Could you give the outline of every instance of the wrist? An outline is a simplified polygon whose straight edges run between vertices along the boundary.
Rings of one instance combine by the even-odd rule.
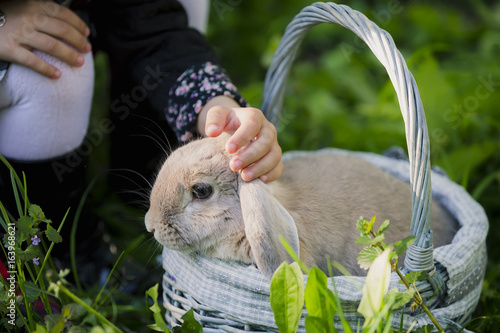
[[[164,110],[166,118],[181,144],[185,143],[199,134],[205,134],[204,128],[205,120],[198,121],[201,110],[205,107],[205,114],[211,106],[220,105],[232,107],[247,106],[247,103],[237,90],[221,67],[209,62],[194,65],[188,69],[178,77],[175,83],[171,88],[168,95],[167,105]],[[218,96],[227,98],[221,99],[214,99]]]

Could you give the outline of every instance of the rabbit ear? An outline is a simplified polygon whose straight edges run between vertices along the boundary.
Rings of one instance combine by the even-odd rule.
[[[282,262],[286,261],[291,262],[292,260],[281,241],[280,236],[284,237],[295,253],[299,256],[299,241],[297,229],[293,218],[271,193],[269,186],[257,179],[250,182],[246,182],[239,178],[239,191],[241,207],[245,228],[246,237],[249,242],[254,259],[260,271],[270,280],[274,272]]]

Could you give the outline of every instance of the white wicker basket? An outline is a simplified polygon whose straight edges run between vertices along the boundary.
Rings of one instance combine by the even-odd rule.
[[[424,112],[416,84],[403,58],[395,46],[391,36],[360,13],[346,6],[329,3],[315,3],[301,11],[288,26],[267,75],[262,109],[270,120],[277,125],[279,121],[286,79],[302,39],[310,28],[320,23],[335,23],[353,31],[366,43],[386,69],[396,91],[405,125],[409,159],[409,163],[374,154],[328,149],[314,153],[355,154],[397,177],[410,183],[412,194],[412,211],[411,234],[416,236],[416,240],[407,253],[404,270],[438,270],[426,281],[420,281],[418,287],[427,305],[447,332],[457,331],[471,315],[479,299],[486,263],[486,247],[485,243],[488,227],[487,218],[482,207],[471,198],[463,188],[450,181],[447,177],[431,171],[429,159],[429,142]],[[269,301],[269,283],[255,267],[201,256],[189,255],[164,248],[163,255],[163,265],[166,272],[163,281],[164,306],[167,310],[166,318],[170,325],[178,324],[181,316],[190,308],[194,308],[196,318],[203,324],[205,332],[277,331]],[[432,232],[429,226],[430,202],[433,195],[455,216],[460,226],[452,244],[438,248],[432,249]],[[356,311],[361,297],[361,286],[365,277],[339,277],[333,278],[343,306],[345,316],[355,327],[361,317]],[[403,324],[406,330],[417,319],[417,328],[431,323],[424,314],[415,316],[405,315]],[[394,273],[391,277],[391,287],[398,287],[398,276]],[[284,153],[284,158],[292,158],[305,152]],[[395,315],[394,326],[399,326],[401,316]],[[299,325],[299,331],[305,331],[303,317]],[[342,327],[335,323],[340,331]]]

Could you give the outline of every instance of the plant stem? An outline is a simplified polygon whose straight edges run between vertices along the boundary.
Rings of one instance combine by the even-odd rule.
[[[396,272],[407,288],[408,289],[410,289],[410,286],[405,277],[400,271],[397,267],[395,268]]]
[[[416,304],[422,307],[422,308],[429,318],[433,323],[438,330],[440,332],[444,332],[443,328],[442,327],[434,316],[431,312],[429,308],[425,305],[417,289],[415,288],[414,288],[416,292],[414,295],[414,300]],[[395,263],[395,261],[391,260],[391,264],[395,269],[396,272],[400,278],[407,288],[408,289],[412,288],[411,287],[410,285]],[[379,242],[375,245],[377,246],[383,251],[385,250],[384,246],[382,246]],[[374,237],[378,236],[372,231],[370,231],[370,234]]]
[[[37,283],[42,273],[47,262],[52,259],[51,258],[50,255],[53,248],[55,244],[56,243],[52,242],[51,243],[49,247],[47,251],[46,249],[46,254],[44,258],[44,260],[40,268],[40,270],[35,281],[35,285]],[[57,231],[59,234],[66,220],[67,216],[69,212],[69,208],[68,208],[57,230]],[[45,244],[43,241],[42,245],[43,244],[45,250]]]
[[[116,268],[119,264],[125,252],[122,252],[117,260],[114,265],[107,278],[105,282],[101,288],[98,294],[93,303],[93,306],[96,306],[101,296],[105,289],[105,288],[109,281]]]
[[[444,330],[437,320],[431,312],[429,308],[426,306],[416,288],[415,289],[416,293],[414,295],[414,300],[416,304],[422,307],[422,308],[429,318],[433,323],[438,330],[438,332],[444,332]],[[403,274],[400,271],[396,266],[396,272],[407,288],[410,289],[410,285]]]
[[[438,330],[438,332],[444,332],[444,330],[441,326],[437,320],[431,312],[429,308],[423,303],[420,305],[424,311],[431,320],[435,326]]]
[[[59,282],[57,284],[61,291],[64,293],[73,300],[82,306],[88,311],[98,318],[101,322],[107,325],[112,328],[115,332],[123,333],[121,330],[103,316],[79,298],[66,288],[63,284]]]
[[[23,264],[20,260],[17,265],[18,271],[17,276],[17,280],[19,288],[21,292],[22,298],[23,298],[27,316],[28,320],[28,325],[26,325],[26,328],[31,332],[33,331],[35,327],[33,325],[34,321],[33,320],[33,311],[31,303],[28,300],[27,295],[24,284],[26,280],[24,273],[23,266]]]

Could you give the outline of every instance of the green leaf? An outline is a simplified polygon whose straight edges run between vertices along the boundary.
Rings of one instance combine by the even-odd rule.
[[[45,232],[46,235],[48,240],[51,242],[58,243],[62,242],[62,238],[57,230],[52,227],[51,225],[47,225],[47,228]]]
[[[43,326],[41,324],[37,323],[36,325],[36,329],[35,329],[34,333],[48,333],[47,329]]]
[[[422,271],[413,271],[406,274],[405,273],[405,277],[408,283],[412,284],[418,281],[424,280],[428,278],[429,276],[430,275],[426,272]],[[402,281],[399,282],[402,283]]]
[[[414,236],[408,236],[402,240],[398,241],[393,244],[394,250],[395,252],[398,256],[404,253],[411,244],[415,241],[416,237]]]
[[[188,311],[181,317],[183,321],[181,328],[181,332],[184,333],[201,333],[203,332],[203,328],[201,324],[195,319],[193,310],[192,308]]]
[[[335,304],[330,303],[327,297],[325,297],[325,292],[331,292],[327,286],[327,277],[323,271],[316,267],[312,267],[309,274],[305,290],[305,297],[304,295],[305,304],[308,314],[306,318],[316,318],[309,324],[315,326],[320,320],[323,324],[324,332],[333,332],[333,319],[335,315]],[[307,330],[307,323],[306,328]]]
[[[360,217],[357,222],[357,226],[358,232],[359,230],[362,235],[367,235],[372,231],[374,222],[376,217],[374,215],[370,221],[369,221],[364,218],[365,217]]]
[[[392,288],[392,289],[388,291],[387,295],[385,296],[384,303],[388,304],[392,304],[391,307],[392,309],[396,309],[403,306],[412,300],[413,297],[415,292],[413,288],[407,289],[406,289],[404,293],[402,293],[396,288]]]
[[[50,220],[46,219],[46,217],[41,207],[35,204],[31,204],[28,210],[28,214],[33,218],[35,222],[39,221],[43,221],[49,223],[50,223]]]
[[[357,229],[362,235],[365,234],[365,229],[364,225],[367,221],[364,217],[360,217],[357,222]]]
[[[64,317],[69,317],[70,313],[70,309],[67,307],[63,307],[61,313]]]
[[[156,331],[165,332],[169,332],[168,327],[163,318],[162,313],[161,315],[162,310],[157,301],[158,297],[158,283],[146,291],[146,296],[153,298],[153,305],[148,308],[153,312],[154,316],[155,323],[147,326]]]
[[[420,327],[413,332],[418,333],[428,333],[432,332],[436,330],[435,326],[432,324],[428,324],[428,325]]]
[[[90,329],[90,333],[114,333],[121,332],[121,330],[112,327],[104,323],[102,323],[102,326],[93,326],[91,330]],[[93,323],[93,325],[98,325],[97,323]]]
[[[35,221],[32,217],[28,216],[21,216],[16,222],[16,227],[18,230],[22,230],[24,228],[22,227],[30,228],[34,226],[35,222]]]
[[[29,261],[37,257],[40,257],[42,254],[38,246],[30,245],[24,251],[20,248],[16,248],[16,259],[18,260],[25,261]]]
[[[74,325],[70,326],[67,332],[68,333],[86,333],[87,331],[87,330],[80,326],[72,326]]]
[[[146,296],[148,296],[152,298],[154,304],[148,308],[154,313],[162,312],[161,311],[161,309],[157,302],[158,294],[158,283],[146,291]]]
[[[416,291],[412,288],[408,289],[406,289],[404,293],[400,294],[402,296],[398,299],[395,300],[397,301],[393,304],[393,308],[396,309],[403,306],[412,300],[414,296],[415,292]]]
[[[63,312],[68,319],[72,320],[76,320],[84,316],[87,312],[83,306],[77,303],[70,303],[63,306]],[[66,316],[66,311],[68,311],[68,313]]]
[[[373,229],[373,225],[375,221],[376,217],[375,214],[368,223],[368,227],[370,232]]]
[[[0,291],[0,302],[2,302],[2,303],[8,300],[9,298],[8,292],[9,293],[5,288],[4,290],[3,287]]]
[[[161,313],[154,313],[153,315],[155,322],[154,324],[147,325],[147,327],[155,331],[164,332],[168,333],[170,331],[168,327],[164,321],[163,317]]]
[[[28,236],[34,235],[39,229],[37,228],[33,228],[34,223],[33,219],[27,216],[21,216],[16,222],[16,227],[18,231],[23,233]]]
[[[372,238],[368,235],[364,235],[359,237],[355,240],[356,244],[363,245],[367,245],[371,242]]]
[[[15,247],[18,248],[20,247],[22,243],[28,239],[29,239],[29,235],[27,235],[24,233],[20,232],[16,232],[14,237]],[[12,240],[12,235],[10,235],[7,233],[5,233],[3,239],[3,243],[5,248],[8,249],[10,245],[9,242],[10,244],[9,236]]]
[[[272,309],[274,314],[275,322],[281,333],[292,333],[297,331],[300,317],[301,317],[304,304],[304,280],[302,272],[298,264],[295,262],[290,265],[284,261],[279,267],[274,274],[271,283],[271,293],[270,300]]]
[[[389,228],[390,222],[389,220],[385,220],[381,225],[378,230],[377,233],[378,234],[380,234],[388,230]]]
[[[361,236],[356,239],[355,242],[360,245],[374,245],[384,240],[386,235],[382,234],[372,238],[368,235]]]
[[[369,326],[374,318],[380,313],[384,305],[383,302],[384,296],[388,290],[390,281],[391,267],[389,260],[390,250],[386,248],[383,253],[376,258],[369,270],[362,290],[363,292],[362,298],[358,307],[357,311],[364,316],[365,320],[363,328]]]
[[[45,323],[47,328],[50,333],[58,333],[63,331],[66,324],[64,320],[64,316],[60,314],[49,314],[44,317]]]
[[[377,257],[379,255],[383,252],[382,251],[381,249],[377,247],[365,247],[360,252],[358,256],[358,263],[362,269],[369,269],[373,262]]]
[[[305,324],[306,332],[309,333],[322,333],[331,332],[334,330],[329,330],[329,327],[330,323],[326,320],[323,318],[307,316],[305,319]]]
[[[325,274],[320,270],[316,267],[312,267],[310,271],[305,289],[305,305],[309,316],[314,317],[324,317],[323,312],[325,304],[325,299],[321,291],[322,288],[327,288],[327,278]]]
[[[26,291],[26,296],[29,302],[35,302],[39,297],[39,295],[42,291],[37,285],[32,282],[28,281],[25,281],[24,283],[25,293]]]

